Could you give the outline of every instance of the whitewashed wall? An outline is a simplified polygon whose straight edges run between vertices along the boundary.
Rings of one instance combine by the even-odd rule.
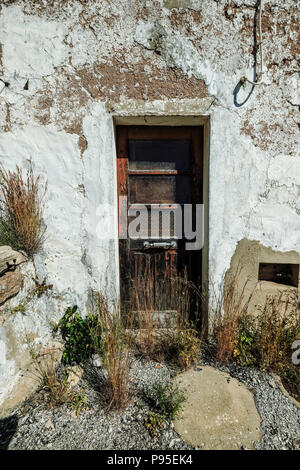
[[[27,320],[20,312],[10,317],[2,316],[0,328],[0,406],[13,394],[26,361],[19,363],[17,356],[26,350],[24,335],[32,332],[36,340],[46,344],[50,337],[49,321],[60,317],[67,305],[76,304],[85,313],[91,288],[100,288],[113,296],[118,290],[118,270],[116,192],[116,164],[113,117],[143,115],[201,115],[210,117],[209,218],[209,277],[216,286],[229,266],[237,244],[244,237],[279,251],[300,250],[300,188],[299,137],[297,119],[300,101],[297,69],[298,5],[294,0],[266,0],[263,21],[265,66],[264,83],[251,92],[251,84],[241,89],[238,84],[243,75],[253,79],[253,24],[256,0],[240,1],[213,0],[101,1],[90,2],[70,1],[4,1],[0,4],[0,78],[7,83],[0,95],[0,160],[6,168],[13,169],[16,164],[26,168],[31,157],[35,169],[48,184],[45,213],[47,236],[42,252],[35,257],[33,271],[53,285],[55,295],[62,298],[60,302],[45,297],[31,304]],[[112,239],[97,238],[96,227],[112,231]],[[10,304],[16,306],[22,297],[22,291]]]

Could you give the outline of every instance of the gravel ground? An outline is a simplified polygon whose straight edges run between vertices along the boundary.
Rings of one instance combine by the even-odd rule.
[[[156,381],[168,382],[175,374],[174,370],[164,364],[160,366],[156,363],[132,358],[131,373],[131,386],[137,393],[126,410],[121,413],[105,410],[93,386],[101,369],[89,368],[79,383],[85,387],[89,409],[84,410],[76,417],[75,413],[64,406],[57,409],[46,409],[38,393],[19,408],[8,418],[0,421],[0,449],[64,449],[134,450],[160,449],[185,450],[194,449],[186,444],[174,430],[172,424],[165,423],[158,436],[152,439],[143,423],[150,409],[143,397],[143,393]],[[300,410],[289,398],[285,396],[272,376],[251,368],[243,368],[234,363],[225,366],[215,364],[205,351],[198,365],[212,365],[228,373],[245,384],[253,392],[257,408],[262,419],[262,440],[254,445],[256,449],[300,449]]]
[[[121,413],[114,411],[107,412],[104,406],[101,406],[101,400],[92,385],[96,383],[99,369],[89,367],[81,382],[85,389],[87,396],[87,403],[91,409],[82,411],[78,416],[65,406],[57,409],[45,409],[44,403],[36,396],[29,400],[21,407],[7,420],[0,420],[0,448],[17,449],[58,449],[115,450],[188,449],[193,449],[184,442],[174,430],[172,424],[164,423],[163,427],[156,438],[152,438],[143,424],[150,410],[143,397],[143,393],[156,381],[168,382],[175,372],[166,366],[153,362],[138,360],[132,357],[131,372],[131,388],[137,392],[128,407]],[[98,383],[103,379],[100,375]],[[90,384],[87,388],[86,379]]]

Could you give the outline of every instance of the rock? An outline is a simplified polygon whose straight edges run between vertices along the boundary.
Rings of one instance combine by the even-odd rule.
[[[169,447],[173,447],[177,442],[180,442],[180,439],[176,438],[173,438],[170,442]]]
[[[83,369],[79,366],[77,365],[68,368],[68,377],[67,382],[71,388],[72,387],[73,387],[78,384],[78,383],[82,377],[83,373]]]
[[[101,368],[103,365],[103,361],[100,355],[98,354],[94,354],[96,355],[93,355],[92,359],[92,363],[94,367]]]
[[[19,264],[25,260],[24,256],[20,253],[11,249],[11,247],[7,246],[0,246],[0,305],[18,293],[22,286],[22,276],[20,271],[16,268]]]
[[[9,246],[0,246],[0,275],[7,271],[8,268],[14,269],[18,265],[25,260],[24,256],[20,253],[16,251],[12,250],[13,249]]]
[[[300,450],[300,439],[298,440],[294,440],[291,445],[291,450]]]
[[[269,384],[272,388],[276,388],[276,384],[275,384],[274,380],[270,379],[272,380],[269,380]]]
[[[174,421],[175,430],[191,445],[204,448],[206,450],[228,450],[241,449],[241,447],[253,448],[254,442],[261,438],[260,424],[261,420],[254,401],[252,393],[240,382],[227,374],[209,366],[203,366],[202,371],[198,372],[191,370],[177,376],[175,380],[178,386],[185,392],[186,400],[179,415]]]
[[[9,271],[4,274],[0,277],[0,305],[7,301],[9,299],[17,294],[21,288],[23,283],[23,278],[21,273],[18,268],[14,271]]]
[[[45,424],[45,428],[47,429],[54,428],[52,421],[49,419]]]

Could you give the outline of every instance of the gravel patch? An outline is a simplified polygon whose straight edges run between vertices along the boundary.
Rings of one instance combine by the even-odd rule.
[[[87,396],[87,404],[91,409],[81,411],[78,416],[65,406],[54,409],[45,409],[45,404],[36,396],[24,404],[8,419],[0,421],[0,448],[17,449],[38,449],[73,450],[77,449],[92,450],[145,450],[158,449],[187,450],[192,448],[182,440],[173,428],[173,423],[164,423],[157,437],[152,438],[145,427],[144,422],[150,410],[142,395],[157,381],[168,382],[174,374],[173,370],[166,365],[132,358],[130,375],[131,379],[131,388],[135,391],[135,395],[127,408],[123,412],[107,411],[94,387],[99,378],[98,387],[103,379],[103,371],[89,365],[80,383],[85,389]]]
[[[123,412],[108,411],[102,403],[95,386],[104,380],[102,369],[88,365],[78,386],[85,387],[89,409],[81,411],[78,416],[65,406],[48,410],[38,393],[21,406],[9,417],[0,421],[0,449],[59,449],[73,450],[77,449],[96,450],[148,450],[157,449],[186,450],[193,449],[174,431],[172,423],[164,423],[157,437],[152,438],[143,424],[150,410],[143,394],[157,381],[168,382],[175,375],[175,371],[167,365],[132,357],[130,376],[132,389],[135,393],[128,407]],[[226,372],[246,385],[253,393],[256,405],[261,418],[262,438],[254,447],[263,450],[300,449],[300,409],[283,393],[275,379],[270,374],[251,368],[244,368],[234,363],[226,365],[216,364],[207,351],[204,351],[195,369],[204,365],[210,365]]]

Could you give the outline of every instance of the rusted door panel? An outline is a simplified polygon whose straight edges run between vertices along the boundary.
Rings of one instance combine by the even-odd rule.
[[[134,213],[122,221],[119,227],[119,233],[124,233],[135,218],[135,209],[140,217],[140,221],[149,221],[143,230],[143,222],[138,238],[121,239],[119,243],[120,267],[121,302],[123,307],[142,311],[153,310],[160,312],[177,311],[178,297],[175,279],[185,273],[193,280],[199,282],[199,275],[201,267],[201,252],[189,252],[185,250],[185,240],[176,238],[175,223],[174,211],[179,210],[183,204],[202,202],[202,129],[189,127],[181,128],[173,127],[119,126],[117,130],[118,184],[118,195],[127,197],[128,205]],[[166,226],[161,225],[165,211],[170,211],[170,218],[164,218]],[[139,212],[139,203],[146,207],[146,212]],[[159,204],[169,204],[168,208],[160,208]],[[157,209],[158,217],[150,218]]]

